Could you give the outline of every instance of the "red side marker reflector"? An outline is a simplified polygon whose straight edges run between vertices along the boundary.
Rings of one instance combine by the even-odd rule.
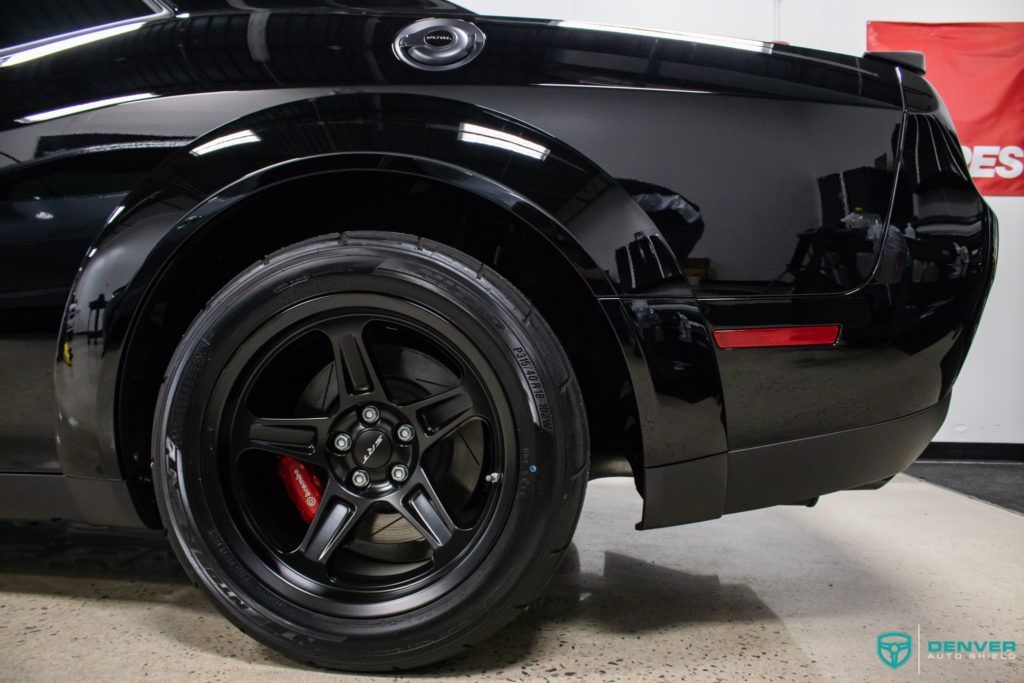
[[[804,326],[715,330],[713,334],[715,341],[719,348],[726,349],[826,345],[832,345],[838,340],[841,328],[839,325],[821,325],[817,326]]]

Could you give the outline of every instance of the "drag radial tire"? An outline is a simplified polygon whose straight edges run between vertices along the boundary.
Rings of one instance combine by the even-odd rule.
[[[170,361],[154,419],[154,476],[161,513],[178,558],[220,611],[245,633],[298,661],[355,672],[406,669],[445,659],[493,634],[523,611],[545,586],[571,540],[582,505],[588,472],[588,437],[582,398],[567,357],[549,326],[518,291],[495,272],[459,251],[405,234],[355,232],[304,241],[266,257],[226,285],[194,320]]]

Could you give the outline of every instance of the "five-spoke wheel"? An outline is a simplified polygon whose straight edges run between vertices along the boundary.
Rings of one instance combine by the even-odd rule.
[[[504,472],[507,454],[499,437],[502,418],[509,420],[496,380],[484,367],[474,367],[469,342],[439,318],[427,315],[405,302],[355,294],[343,297],[341,309],[317,311],[291,327],[252,339],[256,350],[242,363],[230,364],[221,378],[225,394],[236,397],[222,414],[221,425],[227,433],[228,482],[237,506],[233,513],[243,521],[252,541],[301,578],[302,587],[317,582],[320,595],[336,593],[358,598],[361,614],[367,604],[388,602],[441,577],[469,544],[485,534],[501,491],[492,474]],[[285,500],[279,490],[298,492]]]

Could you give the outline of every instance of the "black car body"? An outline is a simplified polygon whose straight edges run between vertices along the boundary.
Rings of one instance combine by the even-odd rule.
[[[400,2],[247,2],[244,10],[221,0],[182,0],[68,35],[42,36],[0,52],[0,371],[5,392],[0,419],[0,518],[65,518],[104,525],[161,527],[152,478],[154,413],[169,361],[191,322],[216,292],[263,255],[331,230],[396,230],[432,240],[478,258],[513,283],[552,327],[578,378],[589,427],[591,476],[630,475],[645,501],[640,529],[687,523],[774,504],[809,503],[825,492],[880,485],[914,461],[938,429],[982,311],[996,261],[996,221],[971,182],[948,113],[910,56],[851,57],[771,43],[566,22],[478,17],[440,0]]]

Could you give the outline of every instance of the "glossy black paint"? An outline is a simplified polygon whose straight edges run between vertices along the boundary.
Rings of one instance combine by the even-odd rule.
[[[945,418],[949,405],[948,396],[937,404],[917,413],[886,422],[803,438],[732,450],[728,452],[650,469],[645,472],[646,489],[643,517],[637,528],[648,529],[714,519],[726,514],[775,505],[814,505],[820,495],[846,489],[875,490],[888,482],[895,474],[909,466],[926,447]]]
[[[252,131],[254,142],[226,147],[208,160],[187,151],[173,157],[125,200],[126,208],[99,240],[76,285],[62,341],[73,357],[73,363],[57,369],[58,406],[62,416],[89,415],[94,405],[110,402],[92,393],[99,387],[82,387],[74,382],[74,374],[82,371],[116,379],[121,360],[120,351],[132,325],[137,306],[167,262],[183,244],[228,209],[268,188],[328,173],[368,173],[410,175],[429,178],[490,199],[555,242],[577,271],[586,274],[595,294],[612,293],[600,272],[560,225],[582,211],[588,196],[612,185],[612,180],[562,144],[478,109],[439,99],[407,96],[335,96],[281,106],[241,120],[190,145],[192,151],[241,131]],[[113,448],[100,449],[104,456],[97,464],[95,448],[74,436],[83,422],[59,421],[58,432],[69,446],[61,454],[65,472],[82,475],[99,465],[107,476],[118,471],[117,454]],[[525,144],[546,145],[550,152],[541,160],[484,144],[474,144],[459,140],[460,126],[469,123],[488,130],[516,131]],[[89,333],[77,311],[103,296],[109,302],[101,331],[105,342],[99,349],[82,343]],[[539,207],[522,199],[543,193],[546,200]],[[108,282],[125,277],[125,285],[111,293]],[[360,149],[381,150],[374,153],[354,153]],[[331,231],[332,226],[320,226],[319,232]]]
[[[715,354],[714,343],[696,302],[678,298],[623,298],[620,303],[638,340],[638,349],[646,361],[645,371],[650,374],[654,400],[646,413],[655,417],[646,432],[644,466],[653,467],[727,451],[728,446],[723,395]],[[661,448],[646,448],[646,444],[661,444]]]
[[[955,136],[934,98],[923,100],[927,83],[910,73],[923,101],[907,117],[903,157],[889,227],[871,282],[854,291],[834,297],[705,300],[701,308],[712,327],[763,326],[839,323],[843,328],[840,344],[828,349],[771,349],[718,352],[719,365],[728,405],[730,448],[742,448],[881,422],[922,411],[948,395],[972,339],[994,271],[996,220],[972,185]]]
[[[926,409],[947,395],[973,334],[992,273],[994,220],[969,181],[941,103],[924,80],[881,61],[756,42],[622,32],[566,22],[476,18],[447,3],[424,1],[388,11],[356,5],[242,10],[212,0],[180,3],[178,17],[161,17],[125,34],[0,70],[0,244],[3,380],[22,383],[33,416],[57,412],[59,447],[52,449],[44,419],[26,423],[16,410],[0,414],[0,471],[61,471],[71,476],[142,481],[149,456],[127,445],[123,416],[144,402],[145,388],[134,385],[145,344],[132,336],[165,269],[241,206],[272,190],[331,179],[415,177],[480,197],[551,242],[605,311],[606,334],[620,343],[643,444],[637,483],[668,464],[890,420]],[[393,37],[414,19],[443,14],[472,19],[487,35],[487,46],[473,62],[451,72],[424,72],[401,63],[390,50]],[[832,348],[719,351],[710,339],[715,327],[842,323],[842,341]],[[113,98],[135,100],[35,122],[40,114]],[[44,383],[55,360],[56,403]],[[296,240],[283,228],[274,249]],[[936,168],[915,166],[925,157],[940,159]]]

